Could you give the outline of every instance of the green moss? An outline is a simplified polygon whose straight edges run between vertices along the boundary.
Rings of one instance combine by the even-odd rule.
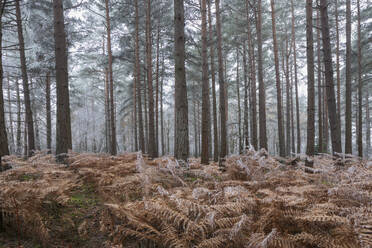
[[[24,175],[20,175],[18,179],[18,180],[22,182],[27,181],[38,180],[36,179],[40,178],[40,175],[36,174],[22,174]]]
[[[92,207],[97,205],[98,201],[95,190],[95,186],[92,184],[85,184],[78,188],[71,194],[69,202],[71,205],[71,207],[86,208]]]

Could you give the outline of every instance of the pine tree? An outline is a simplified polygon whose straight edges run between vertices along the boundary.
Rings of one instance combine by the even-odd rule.
[[[3,92],[3,64],[2,55],[3,27],[3,23],[2,19],[5,7],[4,1],[0,1],[0,141],[1,139],[0,146],[0,166],[1,164],[1,160],[2,156],[7,155],[9,154],[8,143],[6,128],[5,123],[4,103]],[[1,217],[0,224],[0,230],[2,227],[2,213],[0,213]]]
[[[271,0],[272,27],[273,43],[274,49],[275,71],[276,78],[277,98],[277,112],[278,124],[279,146],[279,153],[281,157],[286,157],[284,131],[283,126],[282,105],[282,99],[281,84],[280,80],[279,63],[278,48],[276,36],[276,28],[275,13],[275,9],[274,0]]]
[[[141,82],[140,64],[139,45],[139,21],[138,4],[138,0],[135,0],[135,54],[135,66],[137,97],[137,102],[138,106],[137,110],[138,116],[138,125],[139,131],[138,129],[139,137],[139,150],[143,152],[145,152],[145,142],[144,135],[143,116],[142,111]]]
[[[257,36],[258,58],[257,57],[258,66],[258,70],[259,92],[259,138],[260,142],[259,147],[267,150],[267,145],[266,122],[266,101],[265,84],[263,78],[263,63],[262,40],[262,9],[261,0],[258,0],[257,5],[257,11],[256,24]]]
[[[357,11],[358,23],[357,27],[358,31],[358,42],[357,40],[358,46],[358,125],[357,136],[358,152],[358,156],[363,157],[363,140],[362,129],[363,125],[362,120],[363,113],[362,112],[362,97],[363,99],[362,90],[362,62],[361,64],[362,58],[361,35],[361,30],[360,9],[360,4],[359,0],[357,0]]]
[[[53,0],[54,20],[55,53],[56,63],[55,68],[56,72],[57,108],[57,126],[56,149],[56,154],[68,153],[68,149],[72,149],[71,125],[70,114],[70,104],[68,83],[67,46],[65,28],[64,21],[64,17],[63,0]]]
[[[217,39],[218,61],[218,74],[220,90],[220,123],[221,135],[220,158],[223,159],[227,156],[227,129],[226,125],[227,121],[226,102],[226,97],[225,93],[226,93],[224,78],[224,68],[222,52],[222,38],[221,29],[220,6],[220,0],[215,0],[216,14],[216,19]]]
[[[333,153],[337,152],[340,153],[342,152],[341,143],[341,133],[339,123],[337,116],[336,101],[335,97],[333,76],[332,59],[330,40],[329,30],[328,11],[328,5],[327,0],[320,0],[320,4],[321,22],[322,35],[323,47],[323,55],[325,70],[325,85],[326,91],[329,120],[331,131],[332,147]]]
[[[22,21],[20,6],[19,0],[15,0],[16,10],[17,28],[18,34],[19,46],[21,66],[23,86],[24,97],[25,107],[26,119],[28,134],[27,140],[28,142],[28,157],[32,156],[33,152],[35,149],[34,125],[33,116],[31,106],[31,102],[27,70],[26,58],[25,53],[25,48],[23,32]]]
[[[308,96],[307,101],[308,99],[307,113],[308,117],[307,124],[307,149],[306,151],[307,155],[314,155],[314,137],[315,133],[314,126],[314,115],[315,111],[314,100],[315,95],[314,92],[314,63],[313,40],[313,13],[312,0],[306,0],[306,26],[307,48],[307,56],[308,90]]]
[[[174,48],[175,50],[174,54],[175,60],[175,136],[174,148],[175,158],[185,160],[187,160],[189,153],[189,145],[188,122],[188,113],[187,90],[186,86],[185,63],[185,40],[184,27],[185,23],[184,16],[184,0],[174,0],[174,36],[175,44]]]
[[[352,154],[352,123],[351,110],[352,112],[351,105],[352,98],[351,81],[351,0],[346,0],[346,62],[345,67],[346,74],[345,83],[346,87],[345,92],[345,129],[345,154]]]
[[[110,17],[109,0],[105,0],[106,23],[107,39],[108,64],[109,88],[109,100],[110,98],[109,106],[110,112],[109,110],[110,116],[110,138],[111,136],[110,145],[110,152],[113,156],[117,154],[116,139],[116,132],[115,115],[114,94],[113,68],[113,62],[111,44],[111,22]]]
[[[209,105],[209,90],[208,69],[207,46],[207,13],[206,0],[201,0],[201,10],[202,24],[201,22],[202,27],[201,31],[202,35],[202,138],[201,161],[202,164],[209,164],[209,128],[210,118],[209,114],[210,110]]]
[[[149,121],[148,125],[149,129],[148,135],[148,151],[151,158],[156,158],[157,156],[156,143],[155,130],[154,105],[154,101],[152,73],[152,44],[151,11],[151,0],[147,0],[146,17],[146,46],[147,72],[148,88],[147,86],[148,100],[148,105]]]
[[[212,22],[211,5],[211,0],[207,0],[208,2],[208,20],[210,51],[211,76],[212,84],[212,93],[213,115],[213,149],[214,153],[213,154],[214,161],[216,162],[218,161],[219,151],[219,147],[218,126],[217,110],[216,95],[216,89],[215,82],[216,84],[215,73],[214,51],[213,38]]]

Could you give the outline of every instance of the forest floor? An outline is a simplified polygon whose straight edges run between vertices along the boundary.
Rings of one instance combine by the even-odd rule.
[[[53,156],[41,152],[26,161],[14,156],[4,157],[4,163],[14,167],[0,174],[0,203],[3,211],[5,232],[0,235],[0,247],[320,247],[372,247],[372,162],[354,158],[334,158],[328,155],[312,157],[312,168],[305,165],[304,158],[282,159],[268,156],[265,152],[248,151],[243,155],[229,157],[226,162],[226,171],[221,171],[216,163],[201,165],[200,160],[192,159],[187,167],[180,166],[172,157],[166,157],[149,160],[140,153],[128,153],[116,157],[96,154],[69,154],[66,165],[57,164]]]

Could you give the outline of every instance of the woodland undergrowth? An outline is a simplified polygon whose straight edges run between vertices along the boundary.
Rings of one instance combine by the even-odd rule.
[[[226,161],[226,172],[220,172],[217,162],[202,166],[199,159],[190,159],[187,167],[182,166],[170,156],[149,160],[140,153],[130,153],[117,156],[69,153],[67,166],[58,164],[52,155],[40,152],[26,161],[14,156],[5,157],[4,162],[14,167],[0,174],[0,204],[4,217],[4,227],[19,238],[32,238],[44,247],[239,247],[260,247],[264,248],[279,247],[372,247],[372,162],[353,158],[334,158],[325,154],[311,158],[314,167],[307,167],[301,157],[286,160],[269,156],[265,151],[248,150],[242,155],[231,156]]]

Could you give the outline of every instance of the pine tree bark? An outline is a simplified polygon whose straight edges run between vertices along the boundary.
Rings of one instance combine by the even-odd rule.
[[[338,8],[338,0],[335,0],[335,13],[336,33],[336,63],[337,83],[337,111],[338,119],[340,127],[341,129],[341,96],[340,69],[340,55],[339,57],[340,51],[339,31],[339,27]]]
[[[295,82],[294,80],[295,85],[296,103],[296,118],[297,138],[297,153],[301,153],[301,137],[300,118],[299,103],[298,88],[298,84],[297,63],[297,54],[296,39],[295,26],[295,22],[294,7],[293,0],[291,0],[291,4],[292,22],[292,38],[293,54],[294,72],[294,76]]]
[[[256,88],[256,72],[255,63],[254,46],[251,31],[251,23],[249,15],[249,0],[246,0],[245,3],[246,11],[247,29],[248,51],[250,76],[251,86],[251,90],[250,88],[251,94],[251,124],[252,122],[251,131],[251,141],[252,145],[256,150],[258,149],[257,132],[257,114],[256,93],[257,95]]]
[[[219,149],[218,125],[217,111],[216,92],[216,88],[215,83],[216,85],[215,72],[214,50],[214,49],[212,21],[211,6],[211,0],[208,0],[208,18],[209,32],[210,54],[211,73],[212,87],[212,93],[213,115],[213,142],[214,140],[213,149],[214,153],[213,154],[214,161],[216,162],[218,161]]]
[[[322,140],[323,147],[322,151],[326,153],[328,152],[329,136],[329,132],[328,117],[328,113],[327,106],[328,108],[327,99],[327,95],[325,91],[323,90],[322,95],[323,93],[323,122],[322,120],[323,126],[323,135],[322,133],[323,141]],[[325,87],[324,76],[322,76],[323,80],[322,81],[322,86],[323,88]]]
[[[0,1],[0,141],[1,139],[0,148],[0,167],[2,163],[2,156],[10,154],[9,153],[7,135],[6,131],[5,120],[4,102],[3,91],[3,74],[2,53],[2,35],[3,37],[2,30],[2,18],[4,11],[6,1]],[[3,211],[4,210],[0,209],[0,231],[3,231]]]
[[[307,48],[307,73],[308,85],[307,89],[308,93],[307,101],[308,99],[307,112],[308,117],[307,124],[307,147],[306,154],[310,156],[314,155],[314,138],[315,134],[314,125],[315,106],[314,101],[315,94],[314,93],[314,60],[313,37],[313,13],[312,0],[306,0],[306,26]]]
[[[21,138],[22,133],[21,126],[21,101],[20,94],[19,81],[17,77],[15,80],[16,88],[17,106],[17,122],[16,141],[16,150],[17,148],[16,154],[19,155],[21,154],[22,150],[22,146],[21,142],[22,136]]]
[[[51,144],[52,140],[51,133],[52,128],[51,125],[51,91],[50,78],[50,74],[49,71],[46,75],[46,87],[45,85],[46,91],[46,131],[47,135],[46,136],[46,141],[48,152],[51,152]]]
[[[285,54],[284,52],[285,58],[285,69],[286,89],[286,155],[290,157],[291,147],[291,107],[290,92],[290,88],[289,67],[289,59],[290,55],[289,46],[289,38],[287,34],[286,35],[286,39]]]
[[[295,141],[295,135],[294,118],[293,93],[293,65],[291,65],[290,76],[291,74],[290,89],[290,99],[291,117],[291,138],[292,138],[291,142],[292,146],[291,144],[292,153],[295,154],[296,150]]]
[[[193,97],[193,116],[194,134],[194,157],[198,157],[198,136],[197,117],[197,113],[196,100],[194,95]]]
[[[358,137],[357,139],[358,147],[358,156],[363,157],[363,140],[362,129],[363,125],[362,120],[363,113],[362,112],[362,97],[363,99],[362,90],[362,62],[361,64],[362,58],[361,35],[361,30],[360,9],[360,2],[361,1],[357,0],[357,6],[358,26],[358,129],[357,133]]]
[[[225,97],[224,67],[222,53],[222,38],[221,31],[220,8],[220,0],[215,0],[216,14],[216,19],[217,39],[218,61],[218,74],[220,90],[220,102],[219,106],[220,112],[220,123],[221,135],[220,158],[223,159],[227,156],[227,131],[226,124],[227,120],[226,111],[226,95]]]
[[[35,98],[34,94],[31,94],[31,107],[33,115],[34,126],[35,144],[35,150],[40,150],[40,137],[38,121],[38,114],[37,110],[35,106]],[[32,80],[32,78],[29,79],[30,83],[30,88],[33,89],[34,89],[34,83]]]
[[[160,154],[159,143],[159,76],[160,68],[159,70],[160,62],[160,57],[159,59],[160,53],[160,26],[158,22],[157,27],[157,36],[156,55],[156,91],[155,110],[155,142],[157,154]]]
[[[202,135],[201,164],[209,164],[209,134],[210,136],[209,129],[210,118],[209,114],[210,110],[209,103],[209,89],[208,68],[207,45],[207,11],[206,0],[201,0],[201,13],[202,21],[201,25],[202,47],[202,102]]]
[[[7,90],[8,106],[9,128],[10,126],[9,149],[10,154],[14,152],[14,136],[13,119],[12,106],[11,102],[12,102],[10,90],[10,82],[9,73],[7,76]]]
[[[248,82],[248,73],[246,57],[246,45],[244,41],[243,48],[243,66],[244,74],[243,72],[244,78],[244,115],[243,126],[244,132],[243,130],[244,138],[245,148],[249,148],[250,143],[249,142],[249,124],[248,117],[249,113],[248,102],[248,91],[249,87]]]
[[[346,60],[345,67],[346,75],[345,79],[346,79],[345,99],[346,103],[345,108],[345,154],[352,154],[352,123],[351,110],[352,112],[351,105],[351,96],[352,92],[351,87],[351,0],[346,0]]]
[[[31,157],[35,148],[34,125],[32,112],[31,105],[29,85],[27,71],[27,67],[25,53],[24,37],[23,34],[22,20],[19,0],[15,1],[16,8],[16,12],[17,26],[19,46],[21,66],[23,86],[24,98],[25,104],[26,120],[28,131],[28,152],[27,156]]]
[[[145,153],[148,153],[149,141],[149,133],[148,116],[148,109],[147,92],[147,73],[144,73],[144,77],[143,79],[144,83],[143,84],[143,88],[142,93],[143,91],[144,105],[144,115],[145,133]],[[143,70],[146,71],[146,68]],[[146,60],[145,58],[144,61]]]
[[[175,123],[175,132],[174,151],[176,159],[181,159],[186,161],[189,155],[189,145],[188,122],[188,113],[187,90],[186,84],[185,65],[185,40],[184,27],[185,23],[184,16],[184,0],[174,0],[174,22],[175,28],[174,33],[175,47],[174,45],[175,53]]]
[[[284,131],[283,126],[282,105],[282,99],[281,84],[280,80],[279,63],[278,48],[276,36],[275,10],[274,0],[271,0],[271,5],[272,23],[272,27],[273,43],[274,49],[275,71],[276,77],[277,99],[277,108],[278,124],[279,146],[279,155],[282,157],[286,157],[285,146]]]
[[[151,16],[151,0],[147,0],[146,17],[146,43],[147,47],[146,50],[147,68],[148,96],[149,125],[148,142],[149,143],[148,150],[149,155],[152,159],[158,157],[156,147],[155,127],[154,102],[153,84],[152,67],[152,39]]]
[[[165,143],[164,134],[165,136],[164,129],[164,123],[163,104],[163,100],[164,76],[165,67],[164,58],[164,54],[162,57],[162,72],[160,88],[160,120],[161,138],[161,144],[162,150],[161,155],[164,156],[165,154]]]
[[[137,106],[138,112],[137,110],[138,115],[139,141],[139,150],[143,152],[145,152],[145,142],[144,135],[143,116],[142,109],[141,82],[140,64],[139,43],[139,21],[138,4],[138,0],[135,0],[135,53],[135,65],[137,89],[137,100],[138,108]]]
[[[133,78],[134,76],[133,85],[133,123],[133,131],[134,147],[134,151],[138,151],[138,134],[137,115],[137,86],[136,67],[136,63],[134,60],[134,73]]]
[[[321,70],[322,68],[321,59],[321,55],[320,50],[321,52],[320,37],[320,31],[321,30],[317,29],[317,70],[318,90],[318,152],[322,153],[323,151],[324,153],[323,140],[323,113],[322,108],[324,107],[322,104],[323,91],[322,82],[322,74]],[[317,20],[316,22],[318,27],[320,26],[320,22],[319,9],[317,12]]]
[[[110,152],[113,156],[117,154],[116,137],[116,126],[115,115],[114,94],[113,69],[112,49],[111,48],[111,24],[110,15],[109,4],[109,0],[105,0],[106,23],[107,41],[108,63],[109,82],[110,104],[110,129],[111,133],[110,148]]]
[[[2,37],[3,35],[2,30],[3,32],[2,26],[3,28],[2,17],[4,12],[5,4],[2,0],[0,3],[0,141],[1,139],[0,146],[0,166],[1,164],[1,157],[9,154],[9,152],[7,134],[6,129],[4,105],[3,84],[3,77],[4,71],[3,73],[2,52]],[[0,230],[2,226],[2,218],[1,220],[0,225]],[[0,213],[1,217],[2,217],[2,213]]]
[[[368,159],[371,155],[370,149],[371,151],[371,127],[370,120],[369,103],[369,91],[367,90],[365,95],[366,115],[366,152],[366,156]]]
[[[333,153],[337,152],[340,153],[342,152],[341,143],[341,133],[339,124],[337,116],[336,101],[335,97],[333,76],[332,59],[330,40],[329,32],[328,11],[328,5],[327,0],[320,0],[321,26],[322,31],[323,51],[324,55],[325,75],[325,83],[327,98],[329,121],[331,129],[331,133],[332,147]]]
[[[109,80],[109,74],[107,66],[104,71],[105,71],[105,123],[106,141],[106,152],[110,153],[111,147],[110,145],[111,141],[111,133],[110,128],[111,130],[110,114],[111,110],[110,109],[110,99]]]
[[[264,149],[268,150],[267,142],[266,125],[266,99],[265,86],[263,78],[263,64],[262,41],[262,7],[261,0],[257,0],[257,10],[256,23],[257,37],[258,59],[257,58],[258,65],[258,70],[259,92],[259,144],[260,148],[264,148]]]
[[[63,1],[61,0],[53,0],[54,18],[54,27],[55,49],[55,53],[56,63],[55,67],[56,73],[56,77],[57,105],[57,126],[56,149],[56,154],[68,153],[68,149],[72,149],[71,127],[70,110],[69,94],[68,77],[68,61],[67,48],[66,35],[65,33]]]
[[[237,48],[236,51],[237,66],[236,71],[236,87],[237,95],[238,113],[238,138],[239,142],[238,144],[239,150],[239,154],[242,154],[243,150],[243,143],[241,129],[241,114],[240,95],[240,82],[239,63],[239,48]]]

